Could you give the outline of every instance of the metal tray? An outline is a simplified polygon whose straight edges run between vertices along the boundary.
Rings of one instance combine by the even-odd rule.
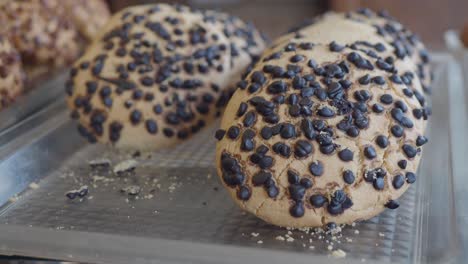
[[[428,135],[431,140],[425,149],[417,183],[404,194],[399,210],[388,210],[373,219],[344,227],[339,234],[326,234],[319,231],[288,230],[271,226],[239,210],[225,192],[215,173],[213,127],[175,148],[151,153],[117,153],[108,147],[87,144],[76,134],[74,122],[69,121],[64,103],[58,101],[1,136],[1,142],[7,142],[0,147],[0,208],[0,254],[28,256],[86,262],[111,263],[317,263],[344,261],[348,263],[375,262],[410,263],[454,263],[460,260],[461,249],[456,214],[452,168],[452,156],[450,90],[451,90],[449,56],[436,56],[436,77],[432,100],[434,114],[429,122]],[[92,170],[87,162],[98,158],[109,158],[113,164],[129,159],[139,160],[135,172],[122,176],[115,176],[107,170]],[[83,199],[70,200],[64,196],[68,190],[79,188],[84,185],[89,185],[89,194]],[[133,185],[141,187],[139,195],[124,194],[120,189]],[[347,253],[344,259],[340,258],[337,249]],[[277,240],[282,237],[289,241]]]
[[[54,101],[61,98],[64,93],[63,85],[69,72],[63,71],[59,72],[52,74],[55,77],[47,79],[43,76],[38,78],[32,82],[26,82],[26,90],[24,94],[18,97],[18,98],[14,103],[4,110],[0,111],[0,131],[3,131],[24,120],[36,112],[42,109]]]

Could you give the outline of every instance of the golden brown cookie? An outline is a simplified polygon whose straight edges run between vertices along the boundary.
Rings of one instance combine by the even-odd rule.
[[[225,31],[226,23],[209,13],[178,5],[159,4],[130,7],[114,15],[109,22],[97,35],[95,40],[80,60],[75,63],[71,73],[71,79],[67,84],[68,104],[72,112],[72,117],[79,121],[79,132],[91,142],[111,143],[120,148],[143,149],[154,149],[169,146],[188,138],[219,116],[230,95],[228,88],[240,77],[241,73],[263,49],[263,42],[259,43],[237,39]],[[238,49],[236,54],[233,49],[233,42]]]
[[[304,38],[300,43],[286,42],[267,51],[239,86],[226,108],[217,136],[216,164],[220,178],[232,197],[241,208],[272,224],[289,227],[318,227],[332,222],[340,224],[371,218],[387,208],[395,209],[399,205],[397,200],[416,179],[415,173],[419,164],[421,148],[428,140],[424,136],[425,121],[430,111],[427,107],[417,75],[408,76],[382,58],[371,56],[362,51],[330,43],[326,45],[314,44],[314,38]],[[411,80],[407,83],[403,82],[404,77]]]
[[[22,68],[20,57],[18,53],[12,46],[8,39],[0,35],[0,110],[2,110],[13,102],[14,102],[15,98],[22,93],[24,88],[23,83],[24,78]]]

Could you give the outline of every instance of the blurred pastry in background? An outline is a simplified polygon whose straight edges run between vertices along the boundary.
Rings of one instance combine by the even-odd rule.
[[[107,21],[110,17],[110,12],[106,2],[102,0],[18,0],[14,1],[0,1],[0,22],[4,25],[2,30],[20,54],[28,79],[34,79],[38,77],[47,76],[63,66],[67,66],[74,62],[87,43],[94,35]]]
[[[73,22],[66,12],[64,7],[59,0],[18,0],[14,1],[3,1],[0,6],[0,20],[4,31],[21,56],[25,70],[29,79],[42,75],[62,66],[72,63],[78,56],[83,43]]]
[[[464,46],[468,48],[468,22],[464,27],[461,33],[461,39],[464,45]]]
[[[194,9],[180,5],[157,4],[129,7],[114,15],[99,33],[80,59],[74,65],[71,71],[71,78],[66,85],[67,99],[72,118],[79,120],[78,131],[92,143],[96,142],[109,143],[119,148],[130,149],[151,150],[172,145],[187,139],[218,117],[229,99],[234,85],[248,66],[258,57],[265,47],[265,43],[259,32],[253,27],[227,15],[214,12]]]
[[[111,14],[108,6],[105,0],[63,0],[63,4],[65,5],[67,13],[72,19],[79,31],[81,35],[89,41],[91,41],[94,36],[98,31],[109,19]]]
[[[24,76],[21,64],[20,54],[17,52],[11,44],[8,39],[1,35],[0,36],[0,111],[15,101],[16,97],[21,94],[24,88],[23,82]]]

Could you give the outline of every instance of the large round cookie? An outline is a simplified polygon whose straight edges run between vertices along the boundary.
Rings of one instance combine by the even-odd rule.
[[[218,116],[228,100],[230,95],[227,89],[240,76],[240,72],[233,73],[233,58],[231,44],[235,40],[224,32],[225,23],[204,12],[178,5],[174,6],[160,4],[154,5],[130,7],[114,15],[98,35],[96,39],[71,71],[71,80],[67,83],[68,103],[72,111],[72,117],[79,120],[79,132],[91,142],[112,143],[119,148],[154,149],[171,145],[187,138]],[[251,63],[251,56],[244,56],[235,62],[245,68]]]
[[[20,53],[26,70],[29,74],[34,76],[39,75],[50,70],[51,67],[57,67],[71,63],[79,54],[81,43],[78,33],[72,21],[66,14],[64,6],[57,0],[16,0],[14,1],[2,1],[0,4],[0,20],[2,23],[2,28],[14,46]]]
[[[20,57],[18,53],[12,46],[8,39],[0,35],[0,111],[12,103],[18,95],[22,93],[24,88],[23,83],[24,78],[22,68]]]
[[[432,76],[428,53],[423,44],[418,37],[390,16],[385,12],[374,13],[368,9],[363,9],[356,12],[340,13],[329,12],[315,19],[311,22],[294,29],[292,33],[286,35],[278,39],[275,43],[280,44],[295,38],[300,39],[305,37],[312,39],[317,43],[327,44],[333,41],[340,45],[347,45],[367,52],[372,56],[379,56],[394,64],[398,68],[407,68],[401,70],[412,72],[418,75],[421,81],[423,90],[429,93],[432,80]],[[409,65],[408,61],[414,62]]]
[[[105,23],[109,20],[110,16],[110,11],[108,6],[105,0],[62,0],[62,2],[65,6],[67,14],[71,17],[74,23],[79,31],[88,41],[92,40],[94,36]]]
[[[234,94],[227,107],[220,128],[215,135],[218,139],[216,161],[219,176],[233,198],[240,207],[272,224],[290,227],[312,227],[321,226],[330,222],[345,223],[371,218],[385,209],[398,207],[397,200],[414,181],[422,146],[428,140],[423,136],[424,124],[429,111],[425,109],[424,96],[415,96],[415,88],[404,83],[400,72],[380,58],[374,58],[361,51],[345,47],[337,49],[335,45],[315,45],[307,41],[299,44],[285,43],[265,53]],[[413,76],[415,83],[419,81],[417,76]]]

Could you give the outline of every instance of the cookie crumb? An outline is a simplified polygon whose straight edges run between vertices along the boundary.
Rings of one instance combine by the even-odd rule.
[[[130,172],[134,170],[138,164],[139,163],[135,160],[131,159],[130,160],[126,160],[119,163],[114,166],[113,170],[114,174],[119,175],[124,174],[122,173]]]
[[[259,235],[259,233],[252,232],[251,235],[254,237],[258,237]]]
[[[281,241],[285,241],[285,238],[282,236],[276,236],[275,239]]]
[[[257,244],[263,244],[263,242],[264,241],[261,240],[257,241]]]
[[[33,182],[29,184],[29,188],[32,189],[37,189],[41,186],[40,185],[34,182]]]
[[[346,256],[346,252],[340,249],[338,249],[333,251],[332,252],[332,256],[336,257],[337,258],[345,258]]]

